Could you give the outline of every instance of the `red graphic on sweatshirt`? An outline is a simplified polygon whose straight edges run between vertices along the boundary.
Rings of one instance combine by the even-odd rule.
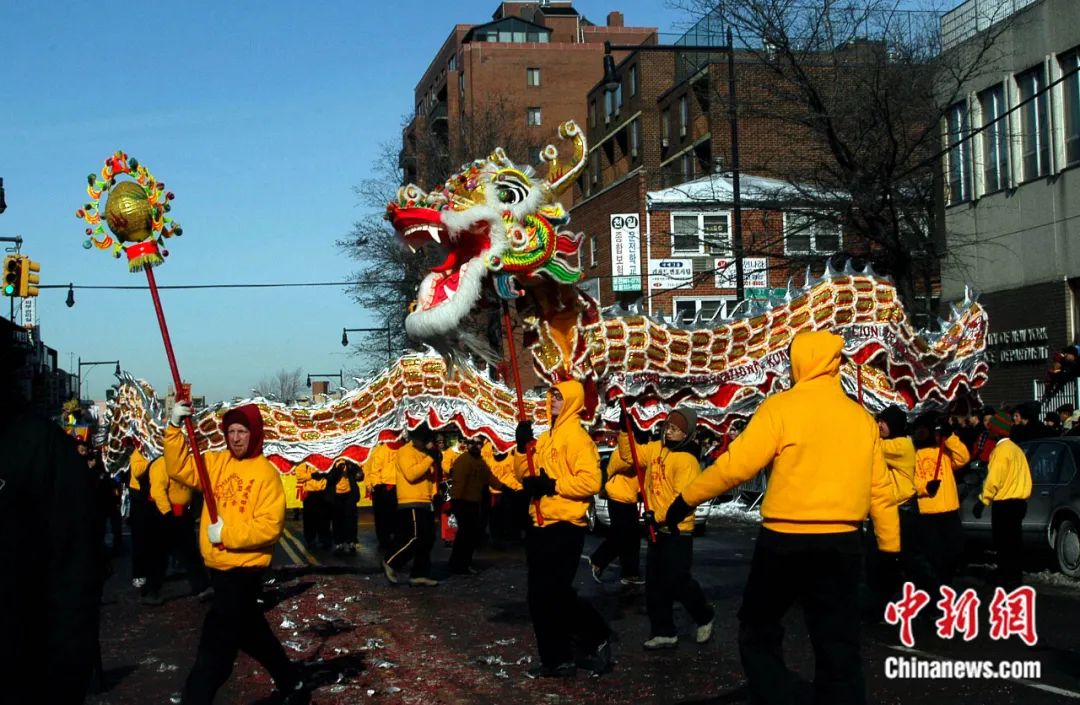
[[[937,607],[942,611],[942,617],[936,621],[937,635],[943,639],[951,639],[957,632],[962,633],[965,641],[970,641],[976,638],[978,631],[978,609],[981,602],[974,589],[969,588],[958,596],[954,590],[947,586],[941,586],[940,591],[942,598],[937,603]]]
[[[1013,635],[1019,636],[1022,641],[1030,647],[1037,643],[1035,621],[1035,589],[1029,586],[1022,586],[1009,593],[1000,587],[995,588],[995,593],[989,609],[991,626],[990,637],[996,640],[1004,640]]]
[[[901,642],[908,647],[914,647],[914,639],[911,622],[930,601],[930,595],[925,591],[916,589],[913,583],[905,582],[903,586],[903,593],[901,599],[896,602],[891,602],[887,604],[885,612],[885,619],[888,624],[901,624],[900,634]]]

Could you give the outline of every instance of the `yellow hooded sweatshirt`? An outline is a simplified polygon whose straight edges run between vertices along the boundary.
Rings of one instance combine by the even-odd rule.
[[[682,492],[685,501],[693,507],[746,481],[771,462],[772,469],[762,507],[763,527],[782,533],[813,534],[855,531],[870,513],[881,551],[899,552],[899,518],[884,461],[879,430],[873,417],[843,393],[839,378],[840,355],[844,339],[825,330],[796,335],[791,345],[792,388],[766,399],[730,448]]]
[[[607,468],[608,480],[604,488],[609,499],[626,504],[636,504],[639,497],[639,484],[637,474],[632,464],[622,458],[620,444],[620,452],[612,453]],[[624,434],[620,434],[620,440]]]
[[[887,470],[893,490],[895,501],[898,505],[907,501],[916,495],[914,480],[916,460],[915,448],[910,437],[906,436],[895,438],[882,439],[882,447]]]
[[[236,568],[267,567],[271,564],[274,546],[280,538],[284,528],[286,501],[283,485],[276,467],[260,453],[245,459],[236,459],[229,450],[203,453],[209,479],[213,487],[220,519],[223,520],[222,547],[210,545],[206,527],[211,524],[207,504],[203,505],[199,537],[200,550],[207,568],[222,570]],[[164,435],[164,454],[166,470],[170,477],[193,489],[200,489],[197,471],[184,432],[169,424]]]
[[[365,482],[368,487],[374,487],[378,485],[387,485],[394,486],[396,482],[396,473],[395,458],[397,451],[389,446],[386,442],[380,442],[372,450],[363,466]]]
[[[515,459],[512,453],[506,454],[501,460],[496,459],[493,451],[489,462],[489,466],[493,475],[500,485],[508,489],[514,491],[519,491],[523,489],[520,481],[515,473]]]
[[[396,491],[399,508],[431,508],[431,501],[436,491],[434,459],[410,443],[398,450],[395,456]]]
[[[580,419],[584,406],[584,389],[579,382],[571,380],[556,385],[563,398],[563,407],[551,428],[537,439],[534,457],[534,465],[538,474],[543,468],[549,477],[555,480],[556,495],[542,497],[539,503],[545,526],[562,521],[583,527],[587,526],[586,513],[593,496],[601,489],[601,478],[598,449],[589,434],[582,428]],[[526,453],[515,453],[515,476],[520,479],[528,473]],[[536,524],[536,502],[530,502],[530,515]],[[549,393],[548,406],[550,419],[551,397]]]
[[[295,473],[297,484],[305,495],[322,491],[326,489],[327,481],[325,477],[319,479],[312,476],[319,471],[316,468],[305,462],[296,465]]]
[[[150,463],[146,457],[137,448],[132,451],[129,462],[129,471],[130,475],[128,485],[131,490],[139,492],[142,488],[141,481],[149,468]]]
[[[667,511],[674,499],[692,482],[698,478],[701,472],[699,461],[692,453],[675,451],[665,447],[662,441],[652,441],[636,447],[638,461],[646,468],[644,482],[648,508],[654,513],[657,521],[662,525],[666,517]],[[619,454],[621,460],[625,462],[633,458],[626,433],[620,433],[618,438]],[[695,516],[692,512],[679,525],[680,531],[689,533],[694,531]]]
[[[988,505],[992,502],[1010,499],[1027,499],[1031,496],[1032,482],[1029,463],[1022,449],[1007,437],[997,441],[988,461],[988,471],[979,500]]]
[[[970,461],[970,455],[965,445],[955,433],[947,438],[941,451],[936,447],[918,449],[916,453],[916,466],[915,483],[919,498],[918,501],[920,514],[937,514],[959,510],[959,499],[955,476],[955,471]],[[936,477],[941,483],[938,491],[934,497],[930,497],[926,485]],[[940,455],[940,470],[937,462]]]
[[[177,481],[170,478],[166,471],[166,463],[159,457],[149,465],[150,496],[158,510],[163,516],[171,513],[174,505],[182,508],[191,503],[193,495],[192,489]]]

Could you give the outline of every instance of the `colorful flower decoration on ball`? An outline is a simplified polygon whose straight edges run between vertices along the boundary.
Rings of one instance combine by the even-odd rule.
[[[87,175],[89,201],[76,211],[76,216],[87,223],[85,247],[111,251],[118,259],[122,251],[128,256],[129,271],[135,272],[161,264],[169,252],[163,248],[165,239],[182,233],[181,227],[169,215],[174,194],[165,190],[165,183],[157,180],[145,166],[119,150],[106,160],[100,172]],[[102,194],[106,194],[106,202],[103,212],[99,207]],[[116,239],[106,233],[105,224]],[[132,179],[117,180],[125,175]]]

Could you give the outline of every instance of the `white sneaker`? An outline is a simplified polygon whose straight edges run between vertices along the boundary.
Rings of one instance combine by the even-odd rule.
[[[708,623],[697,627],[695,639],[697,644],[704,644],[710,640],[713,632],[713,625],[716,618],[712,618]]]
[[[677,647],[678,641],[678,636],[655,636],[643,642],[643,647],[647,650],[656,650],[673,648]]]
[[[143,587],[146,583],[146,578],[143,577],[133,578],[132,583],[133,587],[137,589]]]
[[[440,585],[439,581],[426,577],[414,577],[409,580],[409,584],[412,586],[433,587]]]

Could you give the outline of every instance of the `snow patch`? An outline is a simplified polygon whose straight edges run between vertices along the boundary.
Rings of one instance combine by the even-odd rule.
[[[759,507],[755,507],[751,510],[748,505],[739,500],[710,505],[709,519],[721,518],[748,523],[761,523],[762,519]]]

